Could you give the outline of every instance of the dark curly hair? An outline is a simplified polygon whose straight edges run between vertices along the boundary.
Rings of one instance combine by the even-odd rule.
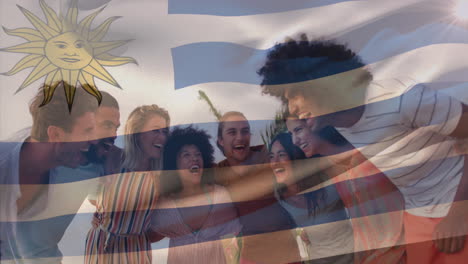
[[[181,191],[183,187],[177,171],[177,156],[183,147],[189,145],[193,145],[198,148],[202,155],[204,169],[201,181],[201,185],[213,184],[214,182],[213,170],[205,170],[212,168],[214,164],[214,149],[210,142],[210,135],[208,135],[206,131],[189,126],[184,128],[175,128],[171,133],[165,145],[163,153],[163,170],[160,186],[162,195],[166,196]]]
[[[331,40],[309,40],[305,34],[301,34],[299,40],[289,39],[282,43],[278,43],[268,52],[265,64],[256,72],[263,78],[261,84],[263,93],[277,97],[286,102],[283,88],[274,85],[307,81],[324,77],[360,68],[365,66],[360,57],[344,45],[335,42]],[[371,82],[373,76],[365,69],[361,81]]]

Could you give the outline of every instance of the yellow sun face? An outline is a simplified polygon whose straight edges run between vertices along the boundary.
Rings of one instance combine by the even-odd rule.
[[[64,83],[65,93],[70,110],[72,106],[76,87],[80,83],[82,88],[95,97],[100,102],[102,97],[94,82],[95,77],[120,88],[119,84],[107,71],[103,66],[118,66],[130,63],[136,63],[135,59],[128,57],[119,57],[111,55],[108,52],[129,42],[125,40],[121,41],[102,41],[110,26],[118,17],[111,17],[92,30],[91,25],[95,17],[101,12],[103,8],[89,15],[78,23],[78,10],[76,4],[76,0],[72,0],[72,4],[65,17],[60,18],[55,11],[46,4],[44,0],[38,0],[47,20],[47,24],[31,12],[19,6],[20,10],[35,28],[22,28],[11,30],[4,28],[5,32],[9,35],[20,37],[27,40],[28,42],[3,49],[2,51],[30,54],[19,61],[11,70],[3,74],[9,76],[28,68],[34,68],[16,92],[18,92],[37,80],[45,76],[44,87],[44,99],[42,106],[50,101],[57,86],[62,82]]]
[[[45,54],[47,58],[51,63],[60,68],[64,69],[73,70],[77,70],[85,68],[90,63],[93,58],[92,52],[92,48],[87,40],[85,40],[79,35],[74,32],[68,32],[52,38],[53,39],[48,40],[45,46]]]

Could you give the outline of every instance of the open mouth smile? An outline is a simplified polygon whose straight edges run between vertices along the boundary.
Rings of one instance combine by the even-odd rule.
[[[305,119],[310,118],[311,114],[312,113],[306,112],[302,112],[298,114],[298,118],[301,119]]]
[[[158,149],[161,149],[162,147],[162,145],[160,144],[153,144],[154,147]]]
[[[200,172],[200,167],[197,165],[193,165],[189,170],[190,172],[195,174]]]
[[[274,172],[277,173],[281,173],[285,171],[285,169],[283,168],[278,168],[274,169]]]
[[[243,150],[247,147],[245,145],[239,144],[237,145],[235,145],[234,148],[236,150]]]

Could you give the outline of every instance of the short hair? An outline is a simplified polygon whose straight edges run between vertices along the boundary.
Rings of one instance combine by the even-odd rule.
[[[301,34],[299,40],[289,39],[282,43],[278,43],[268,52],[265,64],[256,72],[263,78],[261,83],[262,89],[262,93],[277,97],[286,102],[284,95],[284,90],[277,84],[283,84],[301,82],[320,78],[364,67],[365,66],[360,57],[344,45],[331,40],[309,40],[305,34]],[[364,73],[360,81],[367,82],[366,87],[372,79],[371,73],[368,70],[364,69]],[[307,91],[300,91],[303,93]]]
[[[147,120],[156,115],[161,117],[165,119],[168,127],[170,126],[170,120],[169,113],[165,109],[154,104],[152,105],[146,105],[140,106],[134,109],[130,114],[126,123],[125,128],[124,143],[125,141],[123,168],[127,170],[134,170],[142,158],[142,150],[138,142],[138,137],[142,130]],[[155,160],[152,165],[153,169],[160,169],[160,160]]]
[[[177,171],[177,156],[183,147],[189,145],[193,145],[198,148],[202,155],[204,169],[201,181],[201,185],[213,184],[214,182],[213,170],[205,170],[213,168],[214,162],[214,149],[210,142],[210,137],[206,131],[189,126],[184,128],[175,128],[169,137],[164,148],[163,155],[163,171],[161,179],[161,194],[166,196],[181,191],[183,187]]]
[[[97,100],[78,86],[75,91],[73,108],[69,108],[64,89],[64,83],[60,81],[52,98],[47,104],[43,105],[45,92],[49,87],[45,84],[41,87],[34,97],[30,102],[29,109],[33,122],[31,132],[31,136],[32,138],[41,142],[45,142],[49,140],[47,132],[49,126],[61,127],[66,132],[71,132],[77,119],[88,112],[95,112],[98,106]]]
[[[243,113],[236,111],[230,111],[225,113],[224,113],[219,120],[218,124],[217,137],[218,139],[222,139],[222,133],[227,119],[233,116],[239,116],[247,120],[247,119]],[[222,146],[220,145],[218,141],[216,141],[217,146],[224,155],[224,150]]]
[[[114,97],[109,93],[104,91],[100,91],[102,98],[100,105],[102,107],[109,107],[119,109],[119,105],[115,97]]]

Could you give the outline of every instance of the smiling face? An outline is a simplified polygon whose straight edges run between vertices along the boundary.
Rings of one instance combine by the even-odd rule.
[[[290,158],[284,147],[281,144],[278,140],[273,143],[269,156],[270,156],[270,166],[278,183],[289,184],[293,181],[292,177],[293,177],[291,162]]]
[[[86,153],[89,149],[91,140],[95,139],[95,117],[93,112],[87,112],[77,119],[70,132],[67,132],[60,128],[56,128],[57,135],[51,137],[53,142],[57,142],[56,153],[56,158],[59,165],[68,167],[75,168],[82,164],[86,159]]]
[[[68,32],[52,38],[46,43],[45,49],[45,53],[50,62],[56,66],[62,69],[73,70],[77,70],[81,69],[85,67],[91,62],[93,58],[92,49],[89,43],[85,40],[78,34],[73,32]]]
[[[235,165],[244,162],[249,157],[250,151],[250,138],[251,140],[250,126],[248,122],[244,117],[235,115],[231,116],[224,121],[222,132],[222,136],[218,138],[218,142],[223,149],[224,154],[229,161]]]
[[[117,130],[120,125],[120,114],[118,108],[105,106],[100,106],[95,114],[96,126],[96,138],[98,139],[97,143],[92,145],[90,148],[89,156],[90,160],[99,162],[103,162],[107,156],[110,150],[113,146],[117,135]]]
[[[204,164],[202,154],[197,146],[193,145],[184,145],[181,149],[177,155],[177,167],[180,178],[183,186],[191,186],[200,184],[202,179],[203,171]]]
[[[290,114],[301,119],[308,119],[309,126],[313,131],[317,131],[327,126],[339,126],[343,125],[341,119],[336,117],[342,116],[343,111],[363,106],[365,102],[367,88],[372,78],[369,72],[364,68],[358,68],[356,69],[309,81],[281,86],[282,95],[286,102]],[[360,117],[351,117],[355,119]]]
[[[120,114],[119,109],[114,107],[102,106],[97,109],[96,114],[96,134],[97,138],[101,139],[108,138],[116,138],[117,134],[117,130],[120,126]]]
[[[312,131],[307,125],[306,121],[299,119],[293,119],[291,118],[286,121],[287,130],[291,133],[294,145],[298,146],[303,151],[305,155],[309,158],[318,153],[320,148],[320,144],[322,144],[322,140],[315,134]]]
[[[303,93],[297,90],[290,88],[286,88],[284,92],[284,97],[287,101],[289,113],[296,116],[301,119],[308,118],[312,116],[313,116],[313,109],[311,109],[311,104],[306,99],[303,94]]]
[[[162,155],[162,151],[167,139],[168,133],[169,132],[167,127],[168,125],[166,119],[156,114],[147,120],[142,128],[142,132],[138,136],[138,143],[142,151],[145,158],[160,159]]]
[[[284,96],[287,101],[289,113],[294,116],[296,116],[300,119],[307,119],[311,130],[319,130],[323,125],[324,127],[325,116],[322,115],[323,111],[319,108],[319,104],[312,99],[312,97],[305,97],[301,91],[295,89],[287,88],[284,93]]]

